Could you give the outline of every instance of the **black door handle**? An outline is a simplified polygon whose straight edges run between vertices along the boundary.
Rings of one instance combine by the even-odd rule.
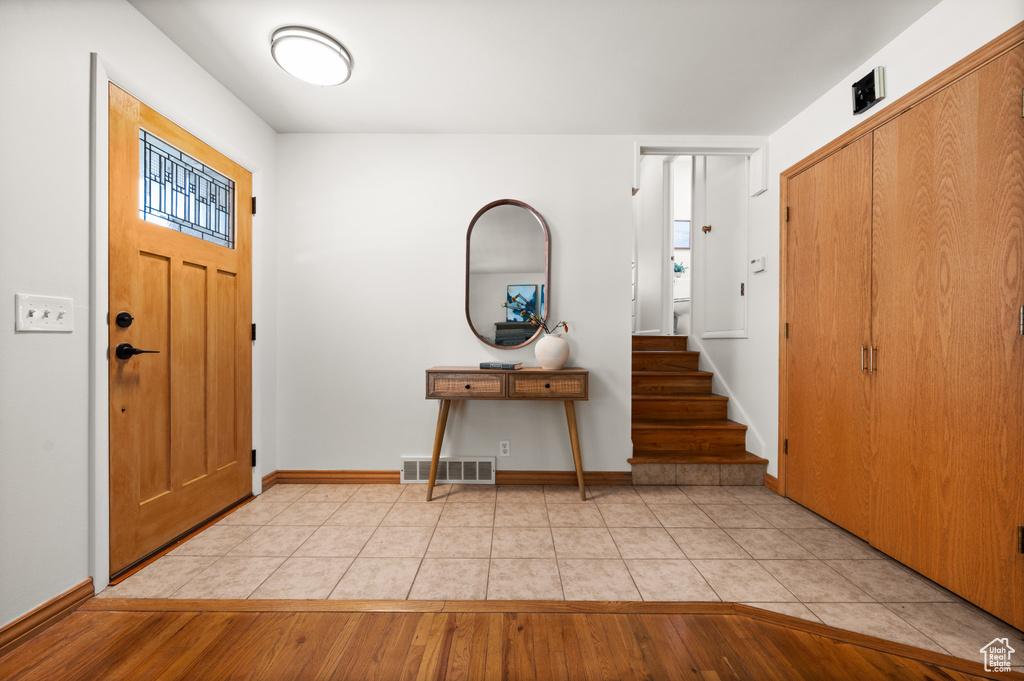
[[[115,350],[115,354],[118,359],[127,360],[136,355],[147,353],[158,354],[160,351],[142,350],[134,347],[129,343],[120,343]]]

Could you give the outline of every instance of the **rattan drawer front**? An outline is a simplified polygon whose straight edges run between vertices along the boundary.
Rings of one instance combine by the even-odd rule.
[[[587,378],[585,374],[510,374],[508,378],[509,382],[508,393],[509,398],[528,399],[550,398],[565,399],[587,399]]]
[[[427,398],[503,398],[505,394],[505,375],[500,373],[490,374],[482,373],[478,374],[458,373],[436,373],[430,372],[427,376]]]

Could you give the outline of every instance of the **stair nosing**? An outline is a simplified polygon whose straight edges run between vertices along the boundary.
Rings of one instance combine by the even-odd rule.
[[[714,376],[714,372],[710,372],[701,370],[693,369],[663,370],[637,370],[633,369],[631,373],[634,375],[638,374],[646,376],[654,376],[663,375],[670,376],[687,375]]]
[[[687,355],[699,355],[701,351],[679,350],[632,350],[631,352],[635,354],[650,355],[682,354]]]
[[[658,463],[665,459],[716,459],[719,455],[723,458],[738,458],[737,455],[741,455],[746,461],[725,462],[732,465],[763,465],[768,463],[767,459],[755,455],[748,451],[710,450],[697,451],[681,450],[633,450],[633,456],[626,460],[630,463]],[[647,459],[651,461],[636,462],[635,459]]]
[[[691,394],[641,394],[632,396],[632,400],[655,401],[681,400],[691,399],[707,401],[728,401],[728,396],[719,395],[711,393],[695,393]]]
[[[669,421],[660,421],[648,419],[637,420],[631,423],[633,429],[665,428],[670,429],[714,429],[747,430],[748,425],[726,419],[701,419]]]

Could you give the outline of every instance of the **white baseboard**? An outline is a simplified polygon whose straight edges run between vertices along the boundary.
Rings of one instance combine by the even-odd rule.
[[[768,459],[766,442],[752,422],[738,399],[722,376],[711,357],[696,335],[688,336],[688,342],[698,347],[690,348],[700,352],[700,364],[707,366],[700,369],[713,372],[713,392],[727,396],[729,400],[728,408],[730,413],[730,418],[746,425],[747,429],[746,446],[748,451],[760,457]],[[735,411],[735,419],[731,413]]]

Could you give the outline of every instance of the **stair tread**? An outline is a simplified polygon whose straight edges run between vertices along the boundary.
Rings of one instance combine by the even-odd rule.
[[[668,355],[672,354],[685,355],[699,355],[701,351],[681,350],[632,350],[632,354],[649,355]]]
[[[692,400],[707,401],[728,401],[729,397],[715,394],[703,393],[694,393],[692,394],[639,394],[631,396],[633,400],[654,401]]]
[[[702,419],[671,421],[662,421],[647,419],[633,421],[632,425],[634,429],[641,428],[684,429],[725,429],[746,430],[748,426],[728,419],[718,419],[708,420]]]
[[[767,464],[768,460],[745,451],[709,451],[689,452],[684,450],[676,451],[658,451],[634,450],[633,456],[627,461],[632,464],[657,463],[710,463],[733,464]]]
[[[633,369],[631,373],[635,376],[639,375],[645,377],[668,376],[678,376],[682,375],[689,376],[712,376],[713,378],[714,373],[700,370],[686,369],[682,369],[670,371],[660,370],[637,370]]]

